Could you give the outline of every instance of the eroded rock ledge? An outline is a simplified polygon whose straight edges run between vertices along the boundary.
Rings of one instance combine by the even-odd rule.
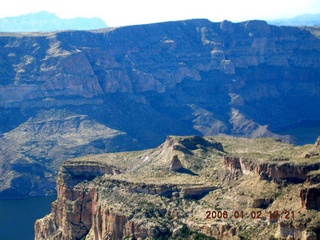
[[[294,194],[299,197],[298,201],[301,207],[298,216],[296,220],[282,217],[276,218],[269,218],[269,222],[278,223],[277,230],[274,235],[278,239],[290,239],[317,240],[320,236],[320,227],[317,223],[313,223],[312,228],[308,227],[307,221],[312,221],[305,216],[310,216],[308,212],[310,210],[313,217],[319,216],[320,204],[320,186],[319,181],[320,177],[320,163],[318,158],[316,158],[320,149],[319,147],[320,138],[318,138],[315,144],[296,159],[296,161],[289,160],[289,158],[281,159],[265,160],[242,157],[230,156],[227,155],[223,156],[223,167],[232,172],[233,179],[239,178],[240,175],[254,176],[258,177],[262,180],[273,181],[280,183],[287,182],[285,184],[304,183],[299,185],[291,195],[290,199],[292,200],[292,195]],[[252,207],[257,208],[265,208],[266,206],[270,206],[275,199],[265,198],[260,199],[253,199]],[[295,210],[284,210],[293,216]],[[313,157],[313,161],[305,161],[299,158],[309,159]],[[284,203],[282,207],[286,207]]]
[[[243,174],[248,175],[252,175],[261,176],[261,178],[277,180],[284,180],[296,182],[304,182],[307,178],[309,172],[320,169],[320,162],[313,163],[305,165],[298,165],[293,163],[287,159],[281,159],[281,162],[275,162],[261,161],[257,160],[238,157],[224,156],[223,159],[223,166],[232,171],[238,170]]]
[[[62,163],[70,158],[113,151],[125,151],[143,149],[157,146],[169,134],[189,135],[194,134],[207,136],[221,133],[249,137],[276,137],[286,141],[292,141],[291,136],[281,136],[272,131],[282,126],[305,120],[320,119],[319,103],[320,99],[320,61],[320,41],[317,28],[280,27],[269,25],[263,21],[249,21],[234,23],[226,21],[214,23],[204,19],[189,20],[105,29],[94,31],[68,31],[45,33],[0,33],[0,60],[2,69],[0,76],[0,152],[7,153],[0,155],[0,198],[11,198],[55,194],[54,178]],[[30,168],[36,169],[37,174],[31,174],[25,169]],[[310,156],[319,153],[311,151]],[[13,163],[12,170],[8,163]]]
[[[89,239],[121,239],[126,237],[145,238],[149,236],[159,236],[170,232],[169,228],[162,228],[142,224],[130,214],[122,214],[113,209],[117,206],[107,205],[104,202],[105,194],[110,192],[117,193],[124,191],[139,197],[139,194],[155,195],[169,197],[192,198],[200,198],[215,188],[211,187],[185,187],[172,184],[157,185],[155,184],[133,183],[125,181],[105,179],[97,179],[91,183],[90,181],[106,174],[112,175],[115,174],[115,168],[105,165],[98,164],[68,165],[61,167],[58,179],[58,198],[52,205],[52,213],[40,220],[36,222],[35,229],[37,234],[36,239],[79,239],[85,236]],[[170,216],[176,214],[174,210],[166,209],[160,209],[161,213]]]
[[[148,219],[148,215],[157,215],[163,218],[178,218],[186,214],[176,208],[169,205],[172,198],[181,201],[189,199],[201,199],[216,187],[197,183],[192,184],[188,183],[154,183],[138,182],[122,179],[121,176],[130,173],[130,168],[114,166],[103,161],[89,160],[83,161],[72,160],[65,163],[60,169],[57,181],[58,191],[58,198],[52,205],[52,212],[44,218],[35,223],[36,239],[98,239],[106,239],[141,238],[154,237],[171,234],[172,230],[165,224],[155,221],[154,223]],[[167,141],[158,149],[162,154],[165,147],[168,160],[163,164],[157,160],[155,164],[159,167],[163,166],[163,170],[175,175],[186,175],[190,174],[186,168],[182,167],[174,170],[169,168],[170,159],[178,159],[178,153],[184,153],[184,149],[176,150],[174,146],[189,147],[188,154],[193,155],[192,151],[200,149],[214,149],[215,145],[200,137],[192,137],[179,140],[175,137],[168,137]],[[134,171],[139,171],[139,166],[133,166]],[[166,206],[157,206],[163,200]],[[185,173],[177,173],[181,168],[185,170]],[[145,157],[141,164],[148,159]],[[157,201],[150,202],[150,198]],[[148,220],[144,223],[146,215]],[[146,208],[145,204],[150,205]],[[133,198],[130,202],[129,198]]]
[[[177,239],[182,236],[186,239],[193,239],[200,236],[209,239],[226,239],[248,237],[255,239],[264,239],[265,236],[285,239],[292,237],[304,240],[317,239],[320,229],[317,225],[319,221],[319,184],[315,184],[318,178],[320,160],[315,157],[304,159],[296,158],[306,151],[307,147],[297,147],[270,139],[264,140],[253,140],[223,137],[179,137],[171,136],[157,148],[144,151],[103,154],[68,160],[61,168],[57,179],[58,191],[58,198],[52,205],[52,212],[35,223],[36,239],[52,239],[56,240],[83,239],[89,240],[98,239]],[[269,161],[261,160],[270,156],[268,152],[260,159],[254,160],[250,152],[259,150],[259,155],[265,148],[271,146],[273,150],[272,154],[275,158]],[[261,218],[234,218],[235,211],[247,214],[261,212]],[[282,216],[278,218],[271,218],[269,212],[287,211],[294,217],[287,219]],[[169,167],[179,159],[179,168],[175,170]],[[244,152],[240,144],[246,144],[249,152]],[[244,157],[229,157],[238,155],[244,154]],[[236,178],[228,177],[233,174],[237,174]],[[222,216],[213,218],[214,213]],[[300,181],[287,181],[293,179]],[[284,156],[285,160],[278,156]]]

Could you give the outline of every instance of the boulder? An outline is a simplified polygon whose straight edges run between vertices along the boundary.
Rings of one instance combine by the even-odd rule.
[[[179,160],[177,155],[174,155],[171,162],[170,166],[170,170],[175,171],[179,170],[183,168],[181,161]]]
[[[309,149],[309,150],[302,154],[302,157],[305,158],[318,157],[320,154],[320,137],[318,137],[313,147]]]

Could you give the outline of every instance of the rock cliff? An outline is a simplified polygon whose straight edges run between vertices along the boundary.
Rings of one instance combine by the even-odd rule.
[[[320,163],[318,162],[306,165],[297,165],[293,163],[288,159],[276,159],[273,161],[261,161],[254,159],[250,159],[235,157],[223,156],[223,165],[227,168],[232,171],[240,170],[241,173],[247,175],[253,175],[260,176],[266,174],[265,178],[269,179],[278,180],[297,181],[297,182],[301,181],[303,182],[307,180],[308,173],[312,171],[319,170],[320,168]],[[278,161],[282,161],[280,163],[274,161]]]
[[[257,161],[256,168],[266,158],[272,157],[275,165],[283,165],[280,156],[288,158],[290,163],[297,168],[304,166],[311,175],[316,175],[319,170],[311,171],[315,164],[319,164],[319,158],[305,161],[299,156],[310,146],[297,147],[271,139],[251,139],[224,137],[184,137],[170,136],[161,146],[150,150],[94,155],[69,160],[62,165],[57,179],[58,193],[57,199],[52,205],[52,212],[35,223],[36,239],[151,239],[266,239],[277,238],[282,239],[297,238],[305,240],[318,239],[320,231],[318,190],[304,178],[305,182],[290,182],[283,179],[277,179],[273,176],[285,176],[282,168],[274,168],[278,173],[262,180],[257,170],[251,169],[252,173],[243,171],[235,177],[236,173],[244,162],[232,160],[224,155],[241,155]],[[174,171],[170,169],[173,160],[179,160],[183,167]],[[298,178],[302,176],[300,172],[294,172],[289,178]],[[273,152],[265,150],[272,147]]]
[[[320,119],[320,87],[318,79],[320,66],[319,58],[320,40],[315,28],[280,27],[269,25],[263,21],[250,21],[239,23],[224,22],[214,23],[204,19],[192,20],[103,29],[91,31],[68,31],[44,33],[0,33],[0,140],[4,145],[14,142],[15,149],[25,148],[25,142],[18,136],[24,136],[25,125],[30,123],[30,118],[37,119],[43,112],[58,111],[69,111],[76,115],[87,116],[93,121],[100,124],[97,132],[92,128],[91,135],[101,136],[102,128],[120,132],[128,138],[123,142],[127,150],[155,147],[163,142],[168,135],[213,135],[221,133],[239,136],[254,137],[275,137],[290,142],[292,137],[276,135],[275,130],[284,125],[310,119]],[[37,141],[44,149],[42,153],[36,145],[29,142],[30,154],[27,161],[35,163],[49,173],[54,172],[58,169],[58,165],[66,159],[58,156],[46,157],[54,140],[49,143],[42,136]],[[91,136],[85,152],[77,141],[69,142],[69,147],[63,149],[63,155],[70,157],[94,153],[115,151],[112,137],[95,139]],[[41,195],[44,191],[31,187],[33,192],[15,187],[10,183],[15,179],[6,166],[12,161],[18,163],[22,157],[16,151],[6,151],[6,156],[1,161],[0,166],[5,176],[1,181],[1,191],[17,189],[16,196]],[[48,159],[55,168],[39,162],[44,158]],[[51,190],[54,178],[48,177],[48,185]],[[69,135],[55,129],[62,139]],[[1,197],[13,197],[4,192]],[[31,183],[36,180],[29,175]],[[11,146],[2,146],[7,150]],[[115,142],[119,142],[119,134]]]

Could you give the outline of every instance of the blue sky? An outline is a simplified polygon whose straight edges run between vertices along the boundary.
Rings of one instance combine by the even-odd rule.
[[[226,19],[234,22],[252,19],[263,19],[267,20],[272,19],[291,17],[307,13],[320,13],[320,0],[217,0],[187,0],[185,1],[179,0],[85,0],[10,0],[1,6],[0,13],[0,18],[8,16],[15,16],[44,10],[55,14],[62,18],[85,17],[98,17],[102,19],[110,26],[119,26],[168,21],[195,18],[206,18],[215,22],[221,21]]]

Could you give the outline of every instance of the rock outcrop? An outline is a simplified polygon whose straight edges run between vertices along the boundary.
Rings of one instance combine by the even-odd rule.
[[[263,161],[255,159],[247,159],[247,158],[224,156],[223,159],[223,166],[232,171],[240,170],[242,174],[249,175],[255,175],[257,176],[266,175],[263,177],[265,180],[270,179],[280,180],[295,181],[306,181],[308,177],[308,173],[312,171],[319,170],[320,168],[320,163],[318,162],[312,163],[305,165],[294,164],[288,160],[278,163],[273,162],[269,161]]]
[[[112,208],[104,205],[101,197],[103,193],[101,188],[96,188],[92,187],[86,188],[76,187],[79,182],[85,181],[89,181],[96,177],[106,174],[113,174],[113,167],[99,164],[92,166],[83,165],[77,166],[73,165],[69,166],[64,166],[60,172],[57,182],[58,184],[58,199],[52,205],[52,213],[40,221],[37,221],[35,227],[36,235],[36,239],[59,239],[63,240],[72,239],[80,239],[87,235],[90,236],[86,239],[122,239],[125,237],[134,236],[144,238],[152,234],[146,227],[137,222],[131,221],[129,216],[115,213]]]
[[[320,210],[320,186],[318,185],[313,185],[315,186],[311,186],[301,189],[300,195],[302,204],[302,207],[305,209],[313,209]]]
[[[291,154],[286,158],[278,158],[274,153],[267,154],[263,157],[259,154],[260,158],[241,157],[224,155],[222,160],[224,168],[228,170],[232,175],[228,178],[233,180],[249,176],[257,178],[261,181],[270,182],[274,182],[283,188],[289,187],[293,190],[288,195],[289,201],[280,203],[276,196],[268,196],[261,198],[261,196],[252,196],[251,207],[263,209],[269,209],[268,220],[269,224],[278,224],[277,231],[271,236],[280,239],[302,239],[307,240],[312,239],[317,240],[320,236],[320,227],[318,224],[319,211],[320,207],[319,174],[320,164],[318,155],[314,155],[306,161],[305,154],[296,153],[291,149]],[[312,151],[316,150],[318,146],[318,139],[313,147],[311,147]],[[293,206],[291,201],[296,201],[299,205]],[[240,151],[242,155],[247,155],[245,151]],[[258,151],[253,146],[254,151]],[[298,217],[294,215],[298,213]]]
[[[43,33],[0,33],[0,122],[0,142],[7,142],[7,137],[14,132],[24,137],[24,125],[30,123],[29,118],[36,119],[42,111],[68,110],[76,115],[85,116],[109,129],[124,133],[131,141],[123,141],[127,150],[155,147],[163,142],[168,135],[215,135],[220,133],[248,137],[272,137],[291,142],[292,137],[277,135],[274,130],[284,125],[310,119],[320,119],[319,63],[320,41],[315,28],[280,27],[269,25],[263,21],[249,21],[238,23],[224,22],[214,23],[204,19],[190,20],[95,30],[91,31],[70,31]],[[113,151],[114,142],[121,144],[117,136],[110,146],[104,137],[89,141],[85,151],[78,145],[70,151],[64,148],[62,152],[70,157],[79,156],[72,151],[84,154]],[[40,152],[35,143],[30,145],[27,162],[37,163],[44,157],[50,166],[44,166],[46,172],[55,173],[60,165],[66,159],[58,156],[46,157],[48,153]],[[42,195],[45,187],[22,189],[6,184],[8,191],[16,191],[16,196]],[[6,162],[21,162],[15,151],[6,151]],[[39,145],[49,152],[50,143],[40,138]],[[22,141],[15,140],[15,149],[22,149],[26,147]],[[30,173],[30,186],[38,181]],[[93,128],[90,136],[102,134],[99,128],[96,133]],[[3,172],[7,172],[7,166],[0,164]],[[3,197],[11,197],[15,194],[3,193]],[[5,182],[9,182],[10,174],[6,174]],[[52,187],[52,177],[48,186]],[[39,132],[35,131],[35,139]]]
[[[261,157],[266,158],[270,152],[263,153],[264,149],[273,148],[272,155],[292,158],[292,152],[300,154],[306,149],[269,139],[263,140],[253,140],[224,137],[183,137],[169,136],[163,144],[156,148],[144,151],[101,154],[72,159],[64,163],[59,172],[57,181],[58,195],[57,199],[52,205],[52,212],[35,223],[36,239],[84,239],[88,240],[99,239],[155,239],[159,238],[171,240],[176,239],[228,239],[233,238],[270,239],[275,237],[286,239],[316,239],[319,235],[319,186],[306,183],[294,182],[281,183],[283,178],[299,177],[304,176],[304,170],[297,166],[309,166],[305,163],[298,163],[293,160],[287,160],[286,164],[292,163],[298,169],[292,168],[292,174],[301,174],[297,176],[289,175],[281,167],[281,159],[273,160],[275,165],[267,165],[266,169],[258,161],[255,166],[246,158],[224,157],[224,164],[221,164],[221,158],[228,151],[237,154],[254,155],[253,151],[259,151]],[[168,168],[172,160],[183,162],[184,171],[173,171]],[[268,179],[261,179],[259,172],[262,167],[267,175]],[[243,171],[235,178],[229,177],[231,173]],[[311,171],[306,176],[315,175],[319,171]],[[240,147],[249,142],[247,149]],[[311,160],[319,163],[319,158]]]
[[[319,70],[318,54],[320,43],[319,39],[309,31],[301,28],[272,26],[262,21],[251,21],[240,23],[233,23],[226,21],[219,23],[213,23],[203,19],[116,28],[93,31],[70,31],[50,33],[1,33],[1,62],[5,63],[1,73],[0,106],[6,108],[25,107],[23,108],[43,107],[47,108],[59,105],[82,105],[88,103],[96,104],[95,100],[109,94],[128,95],[137,102],[148,103],[155,109],[167,108],[178,111],[176,120],[185,119],[179,110],[184,110],[188,117],[195,116],[190,120],[195,120],[195,127],[205,133],[211,131],[235,132],[235,134],[262,135],[271,133],[261,129],[268,123],[275,127],[284,124],[301,120],[320,117],[316,107],[310,105],[304,112],[299,111],[300,118],[292,107],[291,97],[309,99],[313,104],[318,97],[316,76]],[[262,112],[262,105],[267,101],[278,105],[283,100],[286,104],[281,107],[287,110],[280,116],[280,111],[268,121],[262,121],[270,111],[268,105],[263,106],[266,112]],[[192,105],[191,109],[170,108],[171,103]],[[200,94],[195,101],[186,101],[191,89],[193,95]],[[256,107],[258,114],[251,115],[249,110]],[[297,101],[298,107],[305,106],[305,102]],[[222,111],[218,108],[229,106],[227,110]],[[147,92],[155,92],[155,97],[150,96]],[[232,121],[227,117],[232,112]],[[169,99],[173,93],[175,98]],[[219,128],[216,121],[221,123]]]
[[[174,155],[170,165],[170,170],[177,171],[175,170],[179,170],[183,168],[182,164],[177,155],[175,155],[175,157]]]
[[[110,165],[98,158],[98,160],[94,160],[90,159],[84,161],[72,160],[67,162],[61,167],[57,181],[58,191],[58,196],[56,201],[52,205],[52,212],[44,218],[35,222],[36,239],[60,239],[64,240],[71,239],[111,239],[138,238],[145,239],[149,237],[161,237],[172,234],[169,225],[157,225],[149,221],[145,224],[140,217],[141,213],[137,213],[137,209],[130,209],[130,207],[140,207],[138,210],[144,212],[145,216],[156,214],[160,214],[160,217],[178,218],[182,212],[168,206],[168,209],[162,207],[158,209],[158,203],[154,202],[155,206],[151,205],[147,211],[139,206],[132,205],[138,200],[143,206],[153,195],[158,201],[163,197],[169,198],[190,199],[199,199],[215,189],[214,187],[204,186],[188,186],[185,184],[164,184],[136,183],[124,180],[118,180],[110,178],[107,176],[125,175],[130,169]],[[124,199],[135,197],[130,206],[115,207],[116,202],[121,205],[129,203],[125,202],[118,202],[123,196]],[[203,142],[209,142],[197,136],[198,141]],[[170,140],[178,141],[171,136]],[[173,159],[178,159],[175,154]],[[119,174],[114,174],[116,170]],[[135,213],[138,217],[134,216]]]
[[[276,236],[277,236],[278,239],[289,239],[296,240],[294,239],[309,240],[317,240],[319,236],[320,235],[312,231],[305,230],[305,227],[302,225],[295,226],[291,223],[280,222],[279,225],[279,229]]]
[[[309,150],[302,154],[302,157],[306,158],[317,157],[320,155],[320,137],[318,137],[313,147],[309,149]]]

